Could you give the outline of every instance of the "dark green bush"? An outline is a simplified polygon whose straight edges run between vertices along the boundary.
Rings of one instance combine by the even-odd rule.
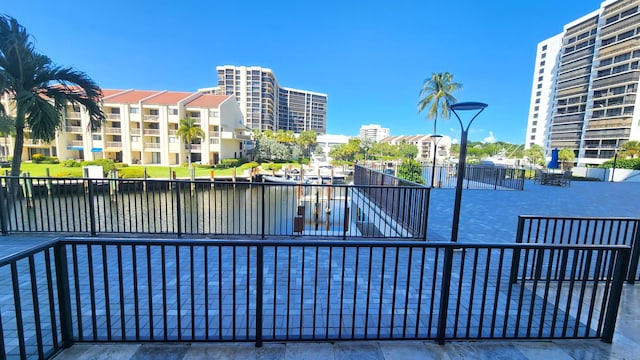
[[[70,159],[71,160],[65,160],[61,162],[62,167],[66,167],[71,168],[80,167],[80,163],[74,160]]]
[[[222,159],[218,165],[215,167],[222,169],[234,167],[238,166],[238,159]]]
[[[118,176],[121,178],[125,179],[129,179],[133,178],[136,179],[140,178],[144,178],[144,169],[142,168],[123,168],[118,171]],[[149,178],[148,174],[146,178]]]

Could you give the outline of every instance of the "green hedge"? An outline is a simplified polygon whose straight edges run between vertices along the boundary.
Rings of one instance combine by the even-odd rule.
[[[94,165],[97,166],[102,166],[104,175],[106,176],[109,172],[110,171],[115,169],[115,164],[113,160],[109,159],[96,159],[98,160],[88,161],[82,161],[81,166],[90,166]]]
[[[140,168],[123,168],[118,171],[118,175],[120,178],[127,179],[133,178],[134,179],[139,179],[144,178],[144,169]],[[151,177],[147,175],[147,178]]]
[[[616,168],[621,169],[640,170],[640,158],[635,158],[633,159],[618,159],[616,163]],[[613,166],[613,160],[609,160],[599,166],[601,167],[599,168],[612,168]]]

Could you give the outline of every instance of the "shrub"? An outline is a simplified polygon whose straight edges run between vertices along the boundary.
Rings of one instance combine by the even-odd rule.
[[[278,163],[266,163],[261,165],[262,169],[270,171],[276,171],[276,172],[282,169],[283,165]]]
[[[42,154],[37,153],[32,155],[32,161],[38,163],[44,160],[45,156]]]
[[[203,164],[194,164],[194,167],[198,168],[207,169],[211,169],[215,168],[215,165]]]
[[[33,154],[32,159],[33,163],[44,164],[58,164],[59,162],[58,158],[57,157],[47,156],[40,154]]]
[[[397,175],[400,178],[420,184],[426,183],[422,177],[422,165],[418,161],[411,159],[406,159],[398,166]]]
[[[250,169],[258,167],[260,165],[257,162],[253,161],[254,162],[249,162],[245,163],[240,166],[240,169]]]
[[[80,163],[74,160],[70,159],[71,160],[65,160],[61,162],[62,167],[66,167],[71,168],[80,167]]]
[[[96,159],[98,160],[88,161],[84,161],[80,164],[83,166],[92,166],[90,165],[102,166],[104,175],[106,176],[109,172],[110,171],[115,169],[115,163],[110,159]]]
[[[129,166],[129,164],[125,163],[114,163],[115,168],[118,169],[125,168]]]
[[[137,178],[144,178],[144,169],[142,168],[124,168],[119,170],[118,174],[120,178],[126,179]],[[149,178],[148,174],[146,178]]]
[[[216,166],[218,168],[227,168],[236,167],[238,164],[238,159],[223,159],[219,162],[221,163]]]

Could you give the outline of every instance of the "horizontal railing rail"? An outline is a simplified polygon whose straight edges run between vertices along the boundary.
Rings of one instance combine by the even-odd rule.
[[[424,239],[426,235],[426,221],[428,206],[428,187],[373,185],[339,185],[321,184],[234,182],[201,180],[107,179],[63,179],[28,177],[0,177],[0,223],[3,233],[32,232],[47,232],[95,234],[136,234],[199,235],[216,236],[231,235],[260,238],[275,236],[337,238],[373,238]]]
[[[623,245],[497,244],[461,244],[402,241],[382,243],[378,241],[189,240],[76,238],[63,239],[0,261],[0,289],[5,296],[1,297],[0,345],[5,357],[46,357],[72,342],[173,341],[253,341],[259,346],[265,341],[315,341],[399,339],[435,340],[441,343],[447,340],[592,338],[611,342],[631,248]],[[510,282],[511,259],[517,251],[522,257],[517,270],[523,275],[533,267],[543,274],[551,274],[550,261],[537,261],[558,256],[571,259],[586,256],[598,261],[574,262],[575,266],[563,268],[565,277],[544,276],[533,281]],[[600,274],[592,277],[579,277],[580,273]]]
[[[518,219],[518,226],[516,234],[516,243],[555,244],[598,245],[626,245],[632,248],[628,271],[625,279],[632,284],[640,280],[640,270],[638,265],[640,257],[640,218],[620,217],[573,217],[539,216],[521,215]],[[563,266],[562,262],[568,259],[555,258],[555,266],[556,270]],[[579,261],[586,261],[583,256]],[[610,260],[605,258],[605,262]],[[514,261],[518,260],[517,256]]]

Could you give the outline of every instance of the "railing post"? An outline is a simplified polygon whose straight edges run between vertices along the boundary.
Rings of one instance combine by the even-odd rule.
[[[66,348],[72,345],[73,341],[72,320],[71,307],[67,257],[65,244],[59,242],[54,245],[54,253],[55,271],[56,279],[60,321],[61,337],[61,347]]]
[[[447,245],[444,249],[445,254],[444,257],[442,285],[440,295],[439,315],[438,320],[437,336],[438,344],[443,345],[446,337],[446,331],[449,301],[451,277],[453,258],[453,247]]]
[[[94,194],[93,181],[90,179],[85,179],[87,182],[88,196],[89,208],[90,216],[89,214],[90,226],[90,233],[91,237],[96,236],[96,218],[95,213]]]
[[[256,342],[255,347],[262,347],[262,332],[263,310],[263,288],[264,278],[263,272],[264,254],[263,245],[258,243],[257,247],[256,276]]]
[[[626,273],[629,266],[630,249],[620,249],[615,251],[617,252],[615,268],[611,285],[611,289],[608,300],[607,309],[603,325],[602,340],[607,343],[612,343],[615,330],[616,319],[618,314],[619,307],[621,300],[621,295]]]
[[[629,284],[635,284],[636,277],[638,269],[640,257],[640,220],[635,220],[635,235],[633,239],[633,243],[629,245],[631,245],[631,255],[630,262],[627,275],[627,280]]]
[[[264,239],[265,237],[265,225],[266,227],[265,220],[265,190],[266,186],[262,185],[261,188],[262,188],[261,195],[261,238]]]
[[[432,189],[428,188],[426,190],[422,190],[427,192],[426,200],[426,204],[424,214],[423,224],[424,240],[427,241],[428,236],[427,231],[428,233],[428,219],[430,203],[431,190]]]
[[[177,236],[180,237],[182,236],[181,217],[181,200],[180,187],[180,183],[176,181],[175,187],[176,189],[176,210],[177,232]]]
[[[349,186],[345,185],[343,189],[344,189],[344,214],[343,235],[343,240],[346,240],[347,233],[348,231],[349,219],[348,196],[349,190]]]
[[[520,254],[521,250],[518,248],[514,248],[513,251],[511,268],[510,275],[510,283],[515,284],[517,281],[517,277],[520,259]],[[518,216],[518,223],[515,243],[520,244],[524,241],[523,240],[524,222],[525,220],[522,216]]]
[[[0,182],[0,230],[3,236],[8,234],[7,218],[8,216],[8,211],[9,207],[8,207],[6,191],[10,190],[9,189],[9,182],[5,179],[5,187],[2,187]]]

